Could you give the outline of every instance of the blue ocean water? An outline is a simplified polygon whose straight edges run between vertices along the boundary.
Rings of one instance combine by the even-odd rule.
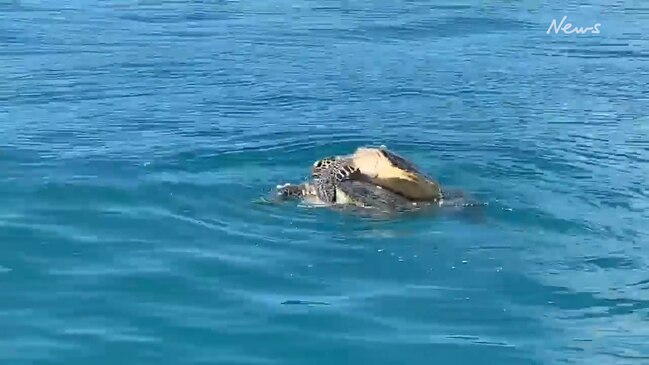
[[[500,364],[649,364],[649,76],[649,8],[644,1],[478,1],[474,0],[286,1],[4,1],[0,5],[0,364]],[[362,144],[384,145],[407,157],[446,186],[460,189],[488,204],[478,220],[450,214],[378,220],[323,209],[255,203],[279,183],[302,181],[316,158],[350,152]],[[565,16],[575,26],[600,25],[600,34],[547,33],[549,25]]]

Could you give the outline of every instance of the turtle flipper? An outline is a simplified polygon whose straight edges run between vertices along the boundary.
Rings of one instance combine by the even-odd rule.
[[[354,166],[353,161],[342,159],[328,160],[328,167],[320,169],[314,177],[317,196],[324,202],[331,204],[336,202],[336,186],[342,181],[353,178],[360,174],[360,170]]]
[[[338,158],[334,156],[330,156],[322,159],[318,160],[313,164],[312,169],[312,178],[317,179],[323,174],[323,172],[331,168],[331,166],[335,163]]]
[[[332,181],[325,178],[320,178],[315,181],[316,193],[319,199],[327,204],[331,204],[335,202],[335,185]]]

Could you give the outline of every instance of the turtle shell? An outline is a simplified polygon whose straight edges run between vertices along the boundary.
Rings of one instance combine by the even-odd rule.
[[[385,148],[360,147],[352,155],[345,157],[352,161],[354,166],[364,175],[368,176],[374,184],[390,190],[412,200],[439,200],[442,196],[441,188],[437,182],[425,175],[410,161]]]

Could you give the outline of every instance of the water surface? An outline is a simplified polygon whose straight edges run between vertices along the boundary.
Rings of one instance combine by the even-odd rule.
[[[648,188],[649,155],[648,64],[649,7],[641,1],[567,2],[453,1],[189,1],[73,2],[5,1],[0,4],[0,198],[0,360],[7,364],[433,364],[640,364],[649,362]],[[254,204],[278,183],[302,181],[315,158],[350,152],[363,144],[383,144],[408,157],[446,186],[459,188],[488,203],[481,222],[448,215],[393,220],[370,220],[320,209]],[[601,34],[546,34],[551,21],[566,16],[576,25],[601,24]]]

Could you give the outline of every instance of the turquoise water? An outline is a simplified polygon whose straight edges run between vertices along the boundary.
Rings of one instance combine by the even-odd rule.
[[[500,364],[649,364],[649,193],[646,182],[649,177],[649,7],[641,1],[564,2],[466,1],[145,1],[97,2],[76,2],[0,1],[0,362],[4,364]],[[488,204],[478,220],[452,214],[376,220],[322,209],[254,203],[280,183],[302,181],[315,158],[350,152],[362,144],[385,145],[408,157],[446,186],[463,190]],[[577,27],[601,23],[601,34],[546,34],[550,23],[566,15]]]

